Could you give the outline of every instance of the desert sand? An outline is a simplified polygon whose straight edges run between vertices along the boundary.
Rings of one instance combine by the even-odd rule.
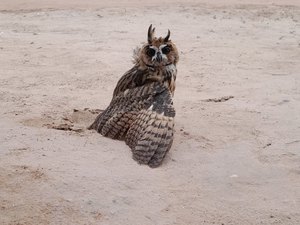
[[[0,9],[0,225],[88,224],[127,225],[211,225],[244,225],[269,224],[300,225],[300,7],[299,1],[211,1],[207,0],[195,1],[110,1],[73,1],[1,0]],[[165,36],[168,28],[180,52],[180,58],[174,102],[177,114],[174,143],[162,166],[155,169],[139,165],[132,159],[130,149],[122,142],[105,138],[93,131],[86,130],[99,111],[109,104],[114,86],[122,74],[131,68],[132,50],[146,40],[147,27],[151,24],[155,25],[158,36]]]

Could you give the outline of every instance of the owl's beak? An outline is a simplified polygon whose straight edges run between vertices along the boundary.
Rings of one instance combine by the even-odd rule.
[[[162,61],[162,54],[159,52],[157,52],[157,54],[156,58],[157,62],[161,63]]]

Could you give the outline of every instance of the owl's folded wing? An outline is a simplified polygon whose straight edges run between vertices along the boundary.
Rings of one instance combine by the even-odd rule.
[[[130,147],[132,149],[133,157],[136,161],[142,164],[147,164],[151,167],[156,167],[160,165],[167,152],[168,152],[173,142],[174,122],[175,111],[173,107],[172,102],[171,95],[168,89],[166,89],[160,93],[155,95],[151,102],[151,106],[146,109],[141,110],[138,114],[135,120],[130,127],[125,139],[126,142]]]
[[[159,166],[165,155],[172,145],[175,110],[174,109],[170,92],[166,87],[158,82],[154,82],[122,92],[113,99],[109,107],[101,114],[97,118],[90,128],[96,130],[103,135],[115,139],[125,139],[126,142],[132,150],[133,158],[141,164],[147,164],[152,167]]]

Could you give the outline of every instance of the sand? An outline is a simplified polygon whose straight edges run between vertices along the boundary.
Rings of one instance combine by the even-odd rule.
[[[299,1],[215,1],[160,1],[126,1],[106,3],[102,1],[73,1],[1,0],[0,8],[0,224],[7,225],[81,224],[176,225],[222,224],[227,225],[269,224],[300,225],[300,5]],[[131,152],[124,142],[108,139],[86,128],[95,117],[98,109],[103,109],[109,104],[114,86],[121,75],[131,67],[132,50],[146,40],[147,27],[152,23],[155,27],[158,35],[166,35],[167,29],[171,29],[171,38],[177,45],[180,52],[177,83],[174,99],[176,113],[175,139],[172,148],[161,167],[154,169],[139,165],[131,159]]]

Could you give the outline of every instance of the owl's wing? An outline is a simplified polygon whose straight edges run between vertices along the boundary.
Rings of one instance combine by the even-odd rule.
[[[137,115],[134,121],[127,132],[125,140],[127,145],[132,149],[133,157],[136,161],[142,164],[147,164],[151,167],[156,167],[160,165],[166,154],[171,147],[173,141],[174,125],[175,110],[174,109],[170,91],[165,87],[161,92],[155,94],[151,100],[147,108],[143,108]]]
[[[105,136],[115,139],[125,139],[126,142],[132,150],[133,158],[141,164],[147,164],[152,167],[156,167],[160,165],[165,155],[172,145],[175,110],[174,110],[170,92],[165,86],[158,82],[153,82],[142,86],[127,90],[114,97],[109,106],[103,113],[98,116],[90,128],[95,129],[104,136]]]

